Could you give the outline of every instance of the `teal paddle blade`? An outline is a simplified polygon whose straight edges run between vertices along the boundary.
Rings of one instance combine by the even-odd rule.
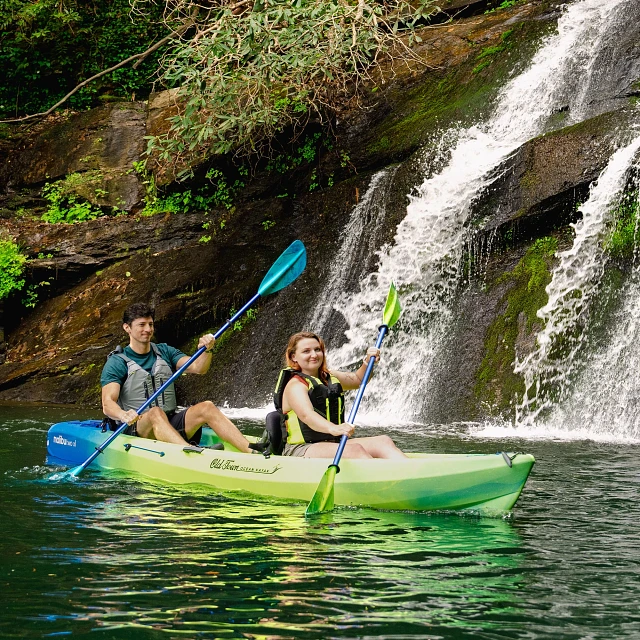
[[[337,467],[331,464],[325,472],[322,479],[319,484],[314,495],[309,504],[304,515],[309,516],[332,510],[334,506],[334,482],[337,471]]]
[[[306,266],[306,250],[302,241],[296,240],[286,249],[272,266],[261,283],[258,291],[259,295],[264,296],[275,292],[287,286],[296,279],[304,270]]]
[[[383,314],[383,323],[390,328],[396,323],[399,318],[401,313],[401,309],[396,288],[393,282],[392,282],[389,290]]]

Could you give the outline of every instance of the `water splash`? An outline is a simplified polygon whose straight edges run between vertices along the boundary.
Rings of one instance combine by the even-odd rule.
[[[516,423],[533,425],[541,414],[563,400],[578,372],[581,365],[580,354],[586,345],[585,335],[590,322],[594,300],[600,289],[607,259],[603,245],[611,223],[615,206],[619,201],[635,156],[640,148],[640,135],[629,144],[615,153],[591,190],[588,200],[578,208],[583,217],[573,227],[575,235],[572,247],[558,255],[559,263],[553,272],[551,283],[547,286],[548,302],[537,314],[544,324],[537,337],[536,349],[521,361],[517,361],[513,371],[524,376],[526,390],[521,404],[517,408]]]
[[[602,41],[619,18],[618,10],[629,0],[613,0],[603,4],[600,0],[585,0],[571,4],[559,20],[557,34],[546,39],[527,70],[508,83],[498,96],[494,116],[484,125],[473,126],[461,133],[450,153],[450,160],[442,170],[426,179],[411,197],[406,216],[397,228],[393,244],[379,251],[379,268],[361,281],[359,292],[341,300],[340,309],[348,324],[347,343],[331,354],[332,365],[345,366],[358,361],[376,334],[390,282],[399,285],[405,315],[384,347],[385,376],[372,379],[367,407],[382,421],[410,421],[428,412],[429,398],[425,393],[437,380],[438,370],[445,357],[443,352],[454,318],[452,303],[461,281],[463,252],[471,233],[466,225],[475,198],[499,176],[495,169],[526,141],[552,128],[553,115],[570,103],[568,120],[579,117],[587,96],[578,91],[593,71],[592,62]]]

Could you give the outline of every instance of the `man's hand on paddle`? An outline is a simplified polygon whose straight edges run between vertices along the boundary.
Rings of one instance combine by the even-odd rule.
[[[210,333],[202,336],[199,341],[198,348],[205,346],[207,352],[209,352],[213,349],[215,342],[215,337]]]
[[[205,374],[209,369],[211,362],[211,351],[214,347],[215,341],[213,334],[210,333],[203,335],[199,340],[197,349],[204,347],[206,351],[188,367],[187,372],[197,374]],[[189,356],[184,356],[176,363],[176,368],[179,368],[189,360]]]
[[[141,416],[134,410],[130,410],[123,413],[120,419],[121,422],[125,422],[129,425],[133,425]]]

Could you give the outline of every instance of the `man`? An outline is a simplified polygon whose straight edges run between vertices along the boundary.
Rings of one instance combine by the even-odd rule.
[[[136,303],[126,308],[123,318],[123,328],[129,337],[129,345],[121,352],[113,352],[108,358],[101,375],[103,413],[119,423],[127,422],[129,426],[125,433],[182,445],[200,442],[202,424],[208,424],[220,438],[230,443],[240,451],[250,453],[249,443],[235,426],[219,410],[211,401],[205,401],[178,411],[173,383],[154,401],[149,409],[139,416],[136,411],[175,371],[188,361],[189,357],[180,351],[164,343],[158,344],[150,342],[154,332],[154,309],[145,303]],[[206,350],[184,371],[189,373],[204,374],[209,370],[215,338],[210,333],[199,338],[198,348],[205,346]]]

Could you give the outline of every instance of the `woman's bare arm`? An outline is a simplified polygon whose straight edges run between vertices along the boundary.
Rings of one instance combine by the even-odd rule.
[[[296,414],[300,420],[316,431],[336,436],[346,435],[350,437],[353,435],[354,429],[353,425],[346,423],[339,425],[334,424],[325,419],[314,410],[308,395],[308,386],[304,383],[293,378],[286,386],[283,396],[283,409],[285,413],[292,409]]]

